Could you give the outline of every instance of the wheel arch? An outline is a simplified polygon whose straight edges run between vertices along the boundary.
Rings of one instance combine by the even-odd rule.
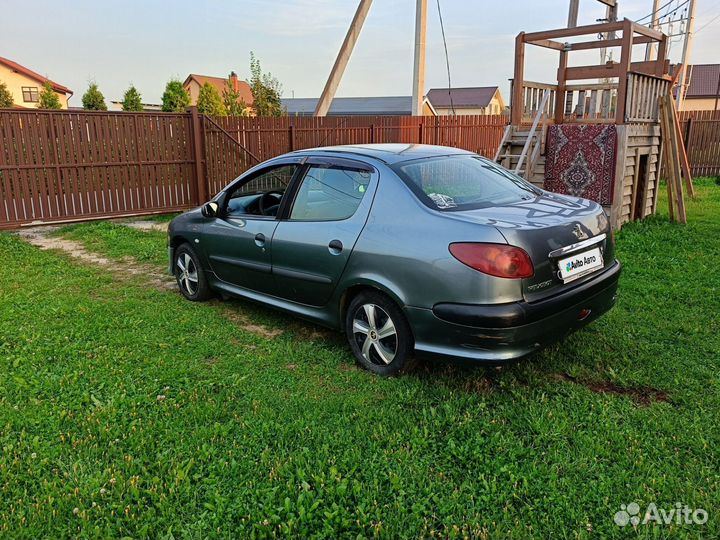
[[[386,295],[397,304],[400,309],[404,311],[406,304],[403,298],[392,285],[379,280],[366,278],[353,281],[343,286],[339,299],[338,310],[340,327],[344,330],[344,325],[347,308],[354,297],[366,290],[372,290],[380,292]]]

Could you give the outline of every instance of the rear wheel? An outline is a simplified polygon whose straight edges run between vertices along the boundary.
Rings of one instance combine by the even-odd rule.
[[[359,294],[351,301],[346,313],[346,333],[351,348],[359,363],[372,372],[384,375],[393,375],[407,365],[412,352],[412,332],[400,308],[389,298],[383,294],[375,291],[367,291]]]
[[[203,301],[208,299],[212,296],[212,292],[210,288],[204,273],[199,263],[199,259],[188,243],[184,243],[176,249],[174,254],[173,269],[179,289],[185,298],[191,301]]]

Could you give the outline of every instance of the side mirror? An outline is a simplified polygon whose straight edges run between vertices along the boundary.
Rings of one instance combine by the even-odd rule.
[[[219,210],[219,206],[217,202],[212,201],[205,204],[201,207],[201,212],[204,217],[209,218],[216,218]]]

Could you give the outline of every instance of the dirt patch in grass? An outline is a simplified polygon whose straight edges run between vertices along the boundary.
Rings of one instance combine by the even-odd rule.
[[[29,243],[44,250],[60,250],[83,262],[107,268],[115,277],[122,278],[126,276],[145,276],[149,284],[164,289],[170,289],[175,287],[175,280],[170,276],[157,271],[152,267],[141,264],[129,257],[125,257],[118,261],[103,256],[86,250],[81,243],[59,237],[49,236],[56,229],[48,227],[40,229],[26,229],[19,232],[20,237]]]
[[[123,280],[131,276],[140,276],[152,287],[163,290],[175,290],[177,286],[173,277],[155,266],[141,264],[132,258],[127,256],[120,259],[113,259],[88,251],[80,242],[50,235],[57,229],[52,227],[26,229],[19,232],[20,237],[29,243],[43,250],[59,250],[82,262],[106,268],[117,279]],[[214,302],[227,319],[237,324],[247,331],[266,338],[277,337],[283,333],[282,329],[271,328],[253,323],[249,318],[218,302]]]
[[[633,387],[623,387],[609,381],[592,381],[578,378],[567,374],[564,373],[560,374],[553,374],[553,378],[557,380],[579,384],[596,393],[603,393],[619,395],[628,397],[639,405],[648,406],[655,402],[670,402],[669,394],[665,391],[647,386]]]
[[[274,338],[284,333],[283,329],[275,328],[271,328],[253,323],[247,316],[235,310],[230,305],[225,305],[219,300],[214,300],[210,302],[219,307],[222,311],[224,316],[229,320],[237,324],[247,331],[261,336],[267,338]]]
[[[167,232],[168,224],[161,222],[145,220],[130,220],[132,221],[123,220],[116,223],[138,230],[147,231]]]

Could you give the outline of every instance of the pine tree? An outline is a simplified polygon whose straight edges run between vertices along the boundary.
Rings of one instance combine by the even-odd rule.
[[[43,85],[43,87],[39,95],[39,99],[37,105],[38,108],[43,109],[61,109],[62,107],[61,103],[58,96],[51,86],[50,82],[46,81]]]
[[[98,87],[96,83],[90,83],[88,89],[82,97],[83,108],[86,110],[107,111],[107,107],[104,96]]]
[[[162,97],[162,110],[165,112],[184,112],[190,103],[190,97],[180,81],[172,78],[166,85],[166,87]]]
[[[135,87],[131,85],[124,94],[122,104],[122,110],[129,112],[142,112],[143,110],[142,99],[141,95]]]
[[[205,82],[201,88],[198,96],[197,105],[198,112],[211,116],[227,116],[227,111],[218,90],[208,82]]]
[[[240,92],[234,88],[232,79],[229,77],[226,82],[226,86],[223,90],[223,102],[228,116],[249,116],[248,106],[242,97]]]
[[[4,82],[0,82],[0,108],[9,108],[13,107],[14,103],[13,95],[11,93],[7,88],[7,86]]]

